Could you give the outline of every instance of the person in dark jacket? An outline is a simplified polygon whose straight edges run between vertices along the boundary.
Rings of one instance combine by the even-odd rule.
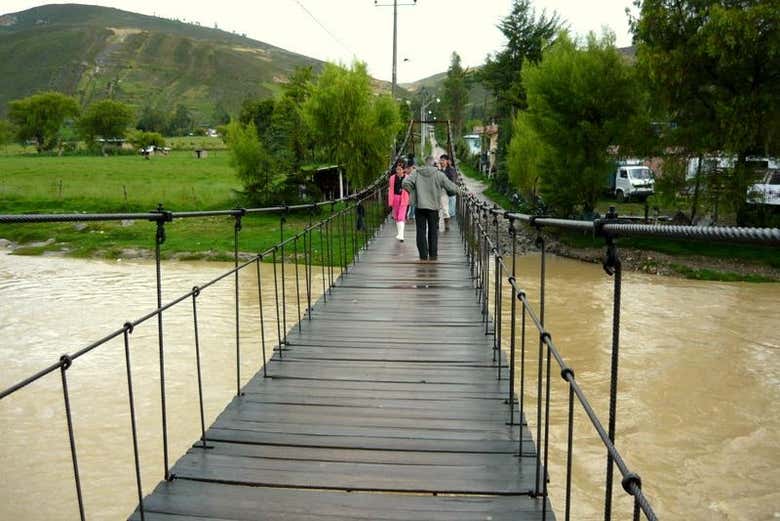
[[[429,156],[425,158],[425,166],[417,169],[414,173],[405,177],[402,183],[402,188],[410,193],[415,205],[415,215],[418,252],[421,260],[437,260],[438,254],[438,223],[440,204],[440,196],[442,189],[446,191],[448,195],[455,195],[458,191],[458,187],[443,173],[433,166],[433,157]]]
[[[450,160],[448,154],[442,154],[440,157],[440,163],[442,171],[450,181],[457,185],[458,183],[458,176],[457,171]],[[444,219],[445,230],[449,230],[449,223],[450,219],[455,217],[456,211],[456,196],[449,195],[448,200],[448,206],[447,204],[448,215]]]

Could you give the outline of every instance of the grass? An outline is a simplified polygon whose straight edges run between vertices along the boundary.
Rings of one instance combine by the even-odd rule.
[[[81,211],[92,212],[146,211],[155,208],[159,202],[171,210],[228,208],[236,204],[233,191],[242,188],[228,162],[228,153],[210,154],[207,159],[196,160],[190,152],[173,152],[167,156],[156,156],[149,160],[136,156],[95,157],[91,156],[40,157],[29,155],[0,155],[0,213],[28,213]]]
[[[198,149],[203,149],[211,151],[217,151],[222,150],[227,151],[227,146],[220,137],[196,136],[184,136],[180,137],[165,137],[166,145],[174,150],[187,150],[192,151]]]
[[[686,257],[697,256],[726,259],[731,259],[767,265],[774,268],[780,268],[780,257],[776,247],[767,245],[739,245],[724,243],[712,243],[708,242],[677,239],[653,238],[637,238],[628,237],[619,239],[619,245],[630,248],[653,251],[677,257]],[[569,246],[579,248],[601,248],[604,244],[603,239],[595,238],[591,235],[586,235],[574,233],[562,233],[557,236],[563,243]]]
[[[0,214],[43,213],[73,213],[148,212],[161,203],[170,211],[225,209],[239,206],[234,191],[242,187],[227,163],[227,153],[219,153],[198,161],[188,152],[173,152],[147,160],[134,156],[94,157],[39,157],[28,155],[0,155]],[[137,221],[130,223],[0,224],[0,237],[28,246],[16,250],[17,254],[38,255],[52,251],[66,251],[70,256],[119,258],[128,255],[127,250],[154,250],[155,224],[151,222]],[[163,257],[185,256],[191,258],[232,259],[234,219],[230,216],[178,220],[166,225],[167,239],[162,248]],[[261,252],[280,241],[280,215],[247,215],[243,219],[239,250],[245,252]],[[287,218],[285,238],[303,229],[309,222],[308,213],[292,213]],[[319,235],[314,233],[314,249],[319,251]],[[321,252],[314,251],[315,262],[321,262]]]
[[[775,282],[775,280],[765,276],[754,274],[742,274],[730,272],[725,272],[706,269],[699,269],[677,264],[670,264],[670,267],[680,274],[689,279],[713,281],[736,281],[755,282],[759,283],[764,282]]]

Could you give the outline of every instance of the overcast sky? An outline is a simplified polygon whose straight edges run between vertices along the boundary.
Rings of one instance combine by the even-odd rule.
[[[392,68],[392,7],[374,7],[374,0],[225,0],[208,1],[98,0],[87,3],[112,7],[145,14],[185,20],[236,32],[302,54],[324,60],[349,63],[356,57],[368,64],[370,73],[377,78],[390,80]],[[452,51],[458,52],[465,67],[483,64],[486,55],[502,48],[504,40],[495,24],[510,12],[511,0],[418,0],[417,5],[398,7],[398,83],[411,82],[447,69]],[[625,9],[631,5],[631,0],[533,0],[536,10],[558,11],[575,34],[582,35],[608,27],[615,33],[618,46],[629,46],[631,41]],[[1,0],[0,14],[11,13],[50,3],[70,3],[23,0]],[[392,4],[392,0],[379,0],[380,4]],[[399,0],[399,3],[411,4],[413,0]]]

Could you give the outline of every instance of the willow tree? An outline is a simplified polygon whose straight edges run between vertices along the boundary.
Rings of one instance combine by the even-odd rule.
[[[387,165],[387,159],[392,150],[393,139],[400,127],[399,109],[390,96],[374,94],[365,63],[356,62],[349,68],[332,64],[326,64],[303,107],[304,117],[313,139],[325,160],[341,165],[349,181],[355,186],[363,186],[375,178]]]
[[[9,102],[9,118],[17,127],[17,137],[20,141],[35,140],[39,152],[53,149],[60,145],[60,131],[67,118],[75,118],[79,112],[79,106],[75,98],[54,91],[35,94],[29,97]]]
[[[556,39],[556,45],[548,49],[539,65],[529,65],[523,70],[522,77],[527,93],[528,109],[517,114],[511,146],[513,164],[509,167],[518,185],[530,196],[539,185],[546,202],[560,215],[571,215],[580,210],[592,212],[613,163],[607,151],[611,145],[619,145],[641,111],[643,99],[634,72],[614,46],[614,35],[608,34],[599,39],[591,33],[582,47],[563,32]]]

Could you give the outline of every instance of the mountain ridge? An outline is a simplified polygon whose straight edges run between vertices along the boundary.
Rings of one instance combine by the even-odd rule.
[[[237,114],[243,100],[250,97],[269,97],[278,93],[289,75],[298,67],[312,67],[315,72],[321,70],[325,62],[241,35],[192,23],[145,15],[113,8],[80,4],[50,4],[0,16],[0,116],[6,114],[9,101],[47,90],[56,90],[76,97],[83,107],[99,99],[112,98],[128,103],[139,113],[144,106],[154,106],[170,111],[178,103],[184,104],[193,114],[198,125],[211,125],[223,113]],[[374,89],[389,92],[389,83],[374,80]]]

